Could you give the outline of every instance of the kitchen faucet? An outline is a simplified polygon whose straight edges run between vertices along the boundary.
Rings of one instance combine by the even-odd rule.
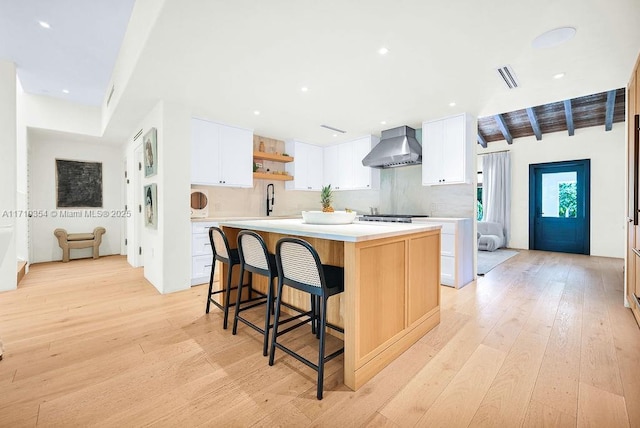
[[[267,192],[266,211],[266,215],[269,216],[269,215],[273,210],[275,191],[274,184],[271,183],[267,185],[266,194]],[[269,198],[269,190],[271,187],[271,198]]]

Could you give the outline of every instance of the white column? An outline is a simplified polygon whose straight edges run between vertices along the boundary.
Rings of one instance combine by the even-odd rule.
[[[17,288],[17,272],[16,239],[15,235],[16,225],[15,216],[21,213],[16,212],[17,205],[16,198],[17,180],[16,117],[16,70],[14,62],[0,61],[0,183],[3,183],[0,187],[0,291],[12,290]]]

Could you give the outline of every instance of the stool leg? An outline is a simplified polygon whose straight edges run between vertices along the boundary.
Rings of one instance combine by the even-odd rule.
[[[316,312],[317,306],[315,300],[315,296],[312,294],[310,294],[310,300],[311,322],[311,326],[312,334],[317,334],[317,310]]]
[[[324,366],[325,343],[326,327],[326,314],[327,298],[323,295],[320,309],[319,338],[319,353],[318,368],[317,391],[317,399],[321,401],[323,394],[323,388]]]
[[[267,291],[267,295],[265,323],[264,332],[263,352],[263,356],[267,356],[268,352],[268,347],[269,329],[270,323],[271,311],[273,307],[273,279],[270,275],[268,278],[269,283],[269,287]]]
[[[244,263],[240,263],[240,277],[237,289],[237,295],[235,308],[234,323],[233,321],[232,335],[236,335],[237,331],[238,317],[239,316],[241,299],[243,282],[244,268]]]
[[[212,294],[212,289],[216,262],[214,257],[212,263],[210,277],[208,293],[206,308],[206,313],[209,313],[210,309],[211,300]]]
[[[321,309],[320,305],[321,303],[320,296],[315,296],[315,300],[316,306],[315,311],[316,317],[319,317],[321,312],[320,313]],[[320,327],[318,326],[316,332],[316,338],[320,340]],[[317,318],[316,321],[316,325],[320,324],[319,323],[319,318]],[[325,316],[326,318],[326,313]]]
[[[271,343],[269,359],[269,364],[271,367],[274,363],[276,342],[279,323],[280,312],[282,291],[283,289],[283,283],[280,279],[278,282],[278,289],[276,299],[274,320],[274,324]]]
[[[223,329],[227,329],[228,323],[228,319],[230,295],[231,287],[232,273],[232,269],[233,265],[229,263],[228,273],[226,283],[226,292],[224,296],[224,314]]]

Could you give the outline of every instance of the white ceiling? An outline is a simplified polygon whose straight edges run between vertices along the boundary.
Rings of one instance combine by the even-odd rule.
[[[101,105],[129,20],[135,0],[0,0],[0,59],[10,60],[16,63],[18,75],[24,90],[29,93],[57,97],[82,104],[97,106]],[[43,28],[38,21],[49,23],[50,29]]]
[[[193,115],[253,129],[256,134],[280,139],[295,138],[315,144],[330,144],[400,125],[420,127],[422,121],[465,111],[483,116],[624,87],[640,49],[639,0],[534,0],[437,1],[414,0],[315,0],[154,0],[164,3],[106,132],[111,137],[128,138],[158,99],[186,106]],[[57,48],[74,55],[65,56],[63,71],[44,66],[37,74],[63,88],[70,81],[84,82],[81,91],[102,100],[113,63],[103,65],[108,79],[92,82],[94,72],[78,71],[88,57],[101,57],[102,41],[97,36],[93,46],[75,50],[73,42],[88,36],[75,33],[90,30],[74,24],[85,14],[93,13],[93,9],[82,10],[78,4],[106,4],[99,16],[109,15],[114,0],[80,0],[18,1],[1,0],[2,10],[21,15],[22,23],[41,19],[40,10],[72,10],[76,19],[64,23],[66,41],[57,41]],[[0,40],[11,40],[10,47],[0,46],[0,57],[28,51],[31,58],[47,54],[49,67],[56,62],[51,57],[56,46],[45,46],[33,36],[19,43],[0,32]],[[532,40],[544,31],[568,25],[578,29],[574,39],[550,49],[533,49]],[[496,68],[508,64],[513,67],[522,87],[509,91],[497,77]],[[337,137],[319,125],[325,124],[348,131]],[[7,5],[23,3],[39,6],[28,10]],[[130,1],[123,1],[119,10],[131,11]],[[382,45],[390,50],[384,57],[377,53]],[[4,27],[11,17],[1,17],[0,28]],[[563,79],[552,79],[557,72],[567,73]],[[148,2],[136,4],[142,11]],[[23,68],[17,60],[21,79]],[[34,91],[23,81],[26,91]]]

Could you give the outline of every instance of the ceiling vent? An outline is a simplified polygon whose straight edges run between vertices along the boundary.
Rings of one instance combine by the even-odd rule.
[[[346,131],[336,128],[326,125],[322,124],[321,127],[337,132],[342,133],[346,133]]]
[[[115,86],[112,86],[112,87],[108,96],[108,98],[106,102],[106,106],[108,107],[110,103],[115,90]]]
[[[506,84],[509,89],[514,89],[520,86],[517,80],[514,72],[512,68],[508,65],[496,69],[502,81]]]

